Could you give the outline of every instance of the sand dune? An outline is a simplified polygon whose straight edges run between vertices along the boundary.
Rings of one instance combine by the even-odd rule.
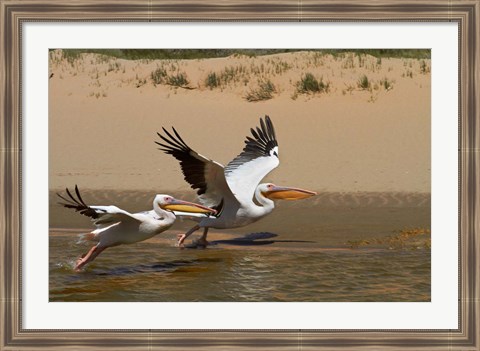
[[[259,117],[268,114],[274,122],[279,142],[281,165],[266,178],[279,184],[298,186],[323,192],[430,192],[430,121],[431,117],[429,60],[401,59],[378,59],[374,57],[349,54],[335,56],[309,52],[302,52],[256,57],[236,56],[214,59],[162,61],[149,60],[129,61],[85,53],[75,60],[69,60],[58,51],[51,52],[49,69],[53,76],[49,81],[49,154],[50,188],[54,190],[77,184],[83,189],[142,190],[154,192],[183,192],[189,189],[181,174],[177,161],[157,150],[154,142],[161,127],[174,126],[194,150],[225,164],[242,150],[244,138],[258,122]],[[298,91],[296,83],[309,72],[324,85],[324,92],[304,94]],[[248,101],[248,97],[255,96],[268,81],[275,87],[271,99],[255,102]],[[174,87],[166,77],[178,78],[181,73],[189,81],[182,87]],[[212,73],[221,78],[217,87],[207,87],[206,80]],[[371,86],[363,90],[358,83],[365,74]],[[152,72],[164,81],[154,83]]]

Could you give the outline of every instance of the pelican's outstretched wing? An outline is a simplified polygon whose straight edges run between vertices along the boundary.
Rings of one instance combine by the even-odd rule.
[[[69,198],[56,193],[64,202],[60,202],[59,204],[67,208],[73,209],[81,214],[91,218],[93,222],[97,227],[102,228],[109,225],[120,222],[124,224],[139,224],[139,221],[129,213],[115,206],[92,206],[86,205],[81,196],[77,185],[75,185],[75,193],[77,198],[74,197],[67,187],[66,192]]]
[[[225,167],[225,175],[228,185],[235,196],[242,202],[246,201],[251,202],[257,186],[266,175],[279,165],[278,150],[278,144],[276,139],[274,127],[269,116],[265,116],[265,121],[260,118],[260,125],[255,131],[252,127],[251,132],[253,137],[247,136],[245,142],[245,146],[242,152]]]
[[[200,202],[204,205],[215,209],[220,212],[219,207],[225,202],[236,201],[231,192],[225,179],[224,171],[224,167],[219,163],[207,158],[193,150],[185,143],[176,130],[172,126],[173,134],[162,128],[166,136],[156,133],[165,143],[154,142],[160,146],[160,150],[175,157],[179,161],[185,179],[191,186],[191,188],[196,190]]]

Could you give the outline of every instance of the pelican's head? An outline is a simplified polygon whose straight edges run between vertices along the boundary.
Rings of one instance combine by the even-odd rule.
[[[195,203],[177,199],[169,195],[156,195],[154,202],[154,206],[156,205],[162,209],[167,210],[172,212],[174,211],[194,213],[216,214],[216,210]]]
[[[268,183],[262,183],[258,187],[262,195],[267,198],[273,200],[281,199],[286,200],[297,200],[307,198],[318,194],[315,192],[298,188],[279,186],[274,185],[276,184]]]

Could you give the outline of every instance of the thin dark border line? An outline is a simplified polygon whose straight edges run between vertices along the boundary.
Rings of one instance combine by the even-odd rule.
[[[397,332],[401,333],[418,332],[449,332],[461,330],[461,310],[460,306],[461,300],[459,295],[459,329],[353,329],[281,329],[149,329],[46,329],[23,329],[23,313],[20,314],[20,320],[21,330],[28,333],[45,332],[96,332],[100,333],[111,332],[158,332],[181,333],[187,332],[192,333],[203,333],[207,332],[224,333],[238,332],[243,333],[250,333],[255,332],[262,333],[267,332],[290,333],[314,333],[318,332],[341,333],[347,332],[382,333],[386,333]],[[48,23],[91,22],[130,22],[133,24],[140,22],[136,20],[121,21],[113,20],[106,21],[102,20],[80,20],[76,21],[68,20],[50,20],[45,21],[41,20],[32,21],[27,19],[21,19],[19,25],[21,34],[24,22],[31,23],[37,23],[50,22]],[[20,35],[20,93],[22,97],[22,87],[23,67],[21,64],[23,56],[23,36]],[[22,255],[20,251],[20,291],[23,291],[23,278],[21,274],[23,270],[23,264]],[[461,62],[460,49],[460,37],[461,27],[459,21],[453,21],[457,22],[459,39],[458,44],[459,57],[457,61]],[[300,22],[333,22],[328,20],[300,20]],[[377,22],[405,22],[400,19],[395,21],[387,20],[381,20]],[[458,121],[459,119],[459,130],[461,130],[461,116],[459,107]],[[432,20],[425,20],[421,22],[437,23],[440,21]],[[459,247],[461,244],[461,236],[459,227],[458,236]],[[458,276],[459,282],[459,291],[461,288],[461,276],[460,272]],[[458,167],[459,181],[459,190],[461,181],[460,176],[460,167]],[[20,234],[20,250],[22,247],[22,231]],[[358,22],[347,20],[338,20],[337,22]],[[361,20],[360,23],[367,23],[372,22],[369,20]],[[22,112],[20,115],[20,123],[24,122]],[[459,251],[458,265],[460,270],[461,268]],[[459,204],[458,219],[460,219],[460,202]],[[23,304],[20,302],[20,309],[22,313]],[[194,22],[212,22],[208,20],[206,21],[191,21]],[[21,214],[20,219],[22,224],[23,212]],[[450,19],[441,22],[453,22]],[[142,22],[152,22],[149,20],[139,21]],[[161,20],[157,22],[172,22]],[[416,22],[408,19],[406,22]],[[23,198],[22,188],[21,190],[21,198]],[[274,22],[283,23],[281,20]],[[456,143],[460,146],[460,140]],[[237,22],[244,22],[242,19]],[[21,174],[23,167],[20,167]],[[459,89],[459,99],[461,97]],[[294,23],[299,22],[295,19]],[[227,19],[226,22],[232,22]],[[460,79],[457,84],[460,85]]]
[[[460,150],[457,154],[458,162],[458,175],[457,173],[458,186],[457,190],[458,196],[458,204],[457,215],[458,221],[457,225],[458,229],[458,242],[457,246],[458,258],[458,265],[457,269],[458,279],[458,288],[457,293],[458,305],[458,329],[462,331],[463,311],[461,307],[462,301],[462,266],[461,262],[462,252],[461,218],[462,210],[462,167],[463,165]],[[457,21],[457,29],[458,27],[457,40],[458,44],[457,51],[458,60],[457,63],[458,67],[457,72],[457,78],[458,98],[457,96],[458,111],[457,124],[458,122],[457,139],[458,150],[462,149],[462,116],[463,112],[461,102],[462,93],[461,74],[461,68],[462,56],[461,52],[462,42],[462,27],[459,21]],[[449,0],[449,3],[451,7],[451,1]],[[452,22],[451,18],[449,21]]]
[[[19,251],[18,255],[19,259],[19,270],[18,274],[19,278],[19,289],[20,293],[19,304],[19,318],[20,330],[23,330],[23,256],[23,232],[24,228],[23,221],[24,217],[23,208],[23,196],[24,192],[23,185],[23,167],[24,169],[23,160],[23,152],[19,156],[19,178],[20,176],[19,187],[20,204],[19,215]],[[19,100],[20,105],[19,110],[19,142],[23,151],[24,142],[23,139],[23,132],[24,112],[23,114],[24,94],[23,79],[24,75],[23,60],[24,55],[23,30],[24,28],[21,21],[18,26],[19,40],[19,55],[18,59],[19,69]]]
[[[396,18],[378,19],[377,18],[356,20],[352,19],[304,19],[300,20],[290,19],[270,19],[262,20],[254,18],[248,19],[241,19],[231,20],[225,19],[221,20],[211,19],[200,20],[196,19],[168,18],[170,19],[134,19],[134,20],[125,18],[105,19],[92,18],[86,19],[44,19],[40,20],[36,18],[22,18],[19,22],[23,24],[24,22],[33,23],[117,23],[129,23],[133,24],[138,23],[194,23],[207,24],[217,23],[221,24],[228,23],[241,23],[245,24],[260,23],[276,23],[280,24],[289,23],[299,24],[304,23],[350,23],[354,24],[365,23],[419,23],[449,23],[456,22],[460,25],[460,20],[453,19],[430,19],[418,18],[400,19]]]

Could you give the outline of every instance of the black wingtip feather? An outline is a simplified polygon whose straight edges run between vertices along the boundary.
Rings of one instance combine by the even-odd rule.
[[[255,137],[253,138],[259,139],[260,139],[260,138],[255,130],[256,129],[251,128],[250,130],[252,135]],[[248,135],[247,138],[247,139],[251,139]]]
[[[269,156],[272,149],[278,146],[278,143],[276,139],[274,127],[269,115],[265,115],[264,119],[260,117],[260,125],[254,128],[250,128],[250,131],[253,137],[247,136],[245,142],[245,146],[241,154],[239,155],[227,165],[226,172],[230,172],[245,163],[258,157]]]
[[[158,142],[154,142],[161,147],[160,150],[167,154],[171,155],[181,162],[180,164],[184,178],[191,186],[191,188],[197,190],[197,195],[203,195],[206,191],[207,185],[205,179],[205,168],[206,166],[205,161],[195,156],[197,153],[193,151],[183,139],[173,126],[171,132],[162,127],[165,136],[157,132],[158,136],[166,143]]]
[[[62,196],[61,194],[57,193],[55,194],[68,204],[69,202],[70,204],[71,200],[69,200]],[[57,203],[61,205],[62,205],[62,206],[66,204],[59,202]]]
[[[73,209],[81,214],[89,217],[95,219],[99,217],[96,211],[85,204],[81,196],[77,185],[75,185],[75,193],[78,197],[76,199],[68,188],[64,189],[70,198],[70,200],[58,193],[57,194],[65,203],[58,203],[64,207]]]
[[[77,196],[78,199],[83,206],[88,207],[84,202],[80,194],[77,184],[75,186],[75,192]]]
[[[269,134],[273,136],[273,139],[276,139],[275,131],[273,125],[273,124],[269,116],[267,115],[266,114],[265,118],[267,126],[267,127]]]
[[[179,140],[172,136],[172,134],[162,127],[162,128],[166,134],[167,134],[170,139],[167,138],[161,135],[159,135],[162,140],[163,140],[172,146],[173,146],[182,150],[189,147],[184,144],[184,143],[182,144]]]
[[[183,140],[179,134],[173,126],[172,129],[174,133],[177,137],[178,139],[185,148],[190,149],[188,146]]]
[[[266,127],[263,119],[260,119],[260,122],[262,131],[266,131]]]

